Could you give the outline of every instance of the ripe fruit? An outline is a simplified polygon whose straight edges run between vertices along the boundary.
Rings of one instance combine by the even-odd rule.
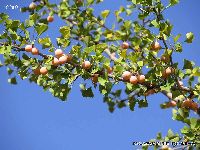
[[[151,46],[151,49],[157,51],[161,49],[161,47],[159,43],[160,42],[155,41],[157,42],[153,42]]]
[[[161,57],[161,61],[165,62],[166,63],[170,61],[170,59],[168,55],[162,55]]]
[[[162,73],[162,77],[165,78],[166,78],[170,75],[174,73],[174,69],[171,67],[169,67],[165,69]]]
[[[163,145],[161,148],[161,150],[169,150],[169,147],[167,145]]]
[[[130,79],[130,83],[135,84],[139,83],[138,82],[138,80],[136,76],[131,76]]]
[[[67,57],[68,56],[64,55],[60,57],[59,60],[60,64],[65,64],[67,61]]]
[[[46,67],[42,67],[41,69],[40,67],[40,72],[42,75],[46,75],[48,72],[47,68]]]
[[[38,49],[34,47],[34,49],[33,47],[31,53],[34,55],[38,55],[39,54],[39,50]]]
[[[63,55],[63,51],[60,49],[56,49],[55,52],[55,56],[58,58],[62,56]]]
[[[171,74],[172,72],[171,68],[169,66],[165,71],[165,72],[167,76]]]
[[[40,75],[40,68],[39,67],[35,69],[34,68],[33,73],[36,75]]]
[[[36,4],[33,2],[29,5],[29,9],[34,10],[36,8]]]
[[[26,45],[25,48],[26,53],[27,52],[31,52],[32,50],[32,45]]]
[[[82,63],[82,67],[85,69],[90,69],[91,67],[91,65],[90,61],[85,61]]]
[[[139,83],[141,83],[145,82],[145,75],[139,75],[138,78]]]
[[[48,16],[47,19],[48,22],[53,22],[54,21],[54,17],[52,16]]]
[[[169,102],[169,107],[175,107],[177,105],[176,101],[172,100]]]
[[[110,67],[107,67],[107,73],[110,74],[114,71],[113,70],[112,67],[108,66]]]
[[[54,57],[53,62],[52,60],[52,64],[55,66],[58,66],[60,63],[58,59],[59,58]]]
[[[187,109],[191,108],[192,102],[191,100],[187,99],[185,100],[184,100],[181,106],[181,107],[185,108],[189,108]]]
[[[123,80],[128,81],[131,77],[131,72],[127,71],[124,71],[122,75]]]
[[[93,83],[97,83],[98,81],[98,77],[99,75],[98,74],[94,74],[91,78],[91,79]]]
[[[121,46],[123,49],[128,49],[129,48],[129,44],[127,42],[123,42]]]
[[[70,62],[72,59],[72,55],[70,54],[66,54],[67,62]]]
[[[196,102],[192,102],[190,108],[195,111],[199,110],[198,109],[198,104]]]

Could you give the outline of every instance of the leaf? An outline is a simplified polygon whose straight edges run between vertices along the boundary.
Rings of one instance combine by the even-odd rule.
[[[70,27],[66,26],[60,27],[60,30],[59,30],[63,37],[68,39],[70,36]]]
[[[193,62],[186,59],[184,59],[184,64],[183,69],[193,69],[194,62],[193,64]]]
[[[9,78],[8,81],[11,85],[12,84],[16,85],[17,84],[16,77],[12,77],[14,78]]]
[[[40,35],[45,32],[48,28],[48,25],[42,23],[38,23],[35,28],[36,31],[38,35]]]
[[[176,43],[181,36],[181,34],[178,34],[178,35],[174,37],[174,42]]]
[[[108,14],[109,16],[110,10],[105,10],[101,12],[101,14],[104,19],[107,18]]]
[[[173,131],[170,129],[169,128],[168,133],[167,135],[169,139],[173,137],[174,135]]]
[[[148,103],[147,100],[141,100],[137,103],[139,104],[139,108],[148,107]]]
[[[7,67],[7,71],[10,76],[13,72],[13,70],[9,67]]]
[[[94,97],[94,95],[91,87],[84,90],[81,90],[83,98],[84,97]]]
[[[179,0],[170,0],[170,4],[171,6],[175,5],[179,3]]]
[[[99,80],[100,85],[105,86],[105,84],[107,81],[101,77],[98,77],[98,82]]]
[[[193,43],[192,42],[194,38],[194,34],[191,32],[190,32],[186,34],[186,38],[185,42],[189,43]]]
[[[38,41],[39,44],[42,44],[42,48],[49,48],[51,45],[51,41],[49,37],[44,37],[46,38],[39,38]]]

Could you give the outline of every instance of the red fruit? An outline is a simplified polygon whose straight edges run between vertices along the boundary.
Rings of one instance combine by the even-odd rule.
[[[41,69],[40,67],[40,72],[42,75],[46,75],[48,72],[47,68],[46,67],[42,67]]]
[[[184,108],[189,108],[187,109],[191,108],[192,102],[191,100],[187,99],[188,100],[184,100],[181,106]]]
[[[165,55],[162,55],[161,57],[161,61],[162,61],[166,63],[170,61],[170,60],[169,56]]]
[[[140,83],[144,83],[145,81],[145,75],[139,75],[138,78],[138,82]]]
[[[165,72],[167,76],[171,74],[172,74],[172,70],[169,66],[165,71]]]
[[[65,64],[67,61],[67,57],[68,56],[64,55],[60,57],[59,60],[60,64]]]
[[[129,44],[127,42],[123,42],[121,47],[124,49],[128,49],[129,48]]]
[[[25,48],[26,53],[27,52],[31,52],[32,50],[32,45],[26,45]]]
[[[173,100],[169,102],[169,106],[171,107],[175,107],[177,105],[176,101],[173,101]]]
[[[190,108],[195,111],[199,110],[198,109],[198,104],[196,102],[192,102]]]
[[[36,75],[40,75],[40,68],[39,67],[34,70],[33,71],[34,74]]]
[[[155,41],[157,42],[155,42],[151,45],[151,49],[157,51],[161,49],[161,47],[159,43],[160,42]]]
[[[132,74],[130,74],[132,73],[128,71],[124,71],[122,75],[123,80],[127,81],[130,80]]]
[[[72,60],[72,55],[71,54],[67,54],[66,56],[67,60],[67,62],[71,62]]]
[[[29,9],[34,10],[35,9],[37,5],[33,2],[29,5]]]
[[[99,75],[98,74],[94,74],[91,78],[91,79],[93,83],[97,83],[98,81],[98,77]]]
[[[48,16],[47,19],[48,22],[53,22],[54,21],[54,17],[52,16]]]
[[[135,84],[139,83],[138,82],[138,78],[135,76],[131,76],[130,79],[130,83]]]
[[[33,47],[31,53],[34,55],[38,55],[39,54],[39,50],[38,49],[34,47],[34,49]]]
[[[60,49],[56,49],[55,52],[55,56],[58,58],[62,56],[63,55],[63,51]]]
[[[91,64],[90,61],[85,61],[82,63],[82,67],[87,70],[91,68]]]
[[[55,66],[58,66],[60,63],[58,59],[59,58],[54,57],[53,62],[52,60],[52,64]]]

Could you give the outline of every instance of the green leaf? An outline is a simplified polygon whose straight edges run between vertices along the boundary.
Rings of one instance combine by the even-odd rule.
[[[148,107],[148,103],[147,100],[141,100],[137,103],[139,104],[139,108]]]
[[[175,5],[179,3],[179,0],[170,0],[170,4],[171,6]]]
[[[104,19],[107,18],[108,14],[109,16],[110,10],[105,10],[101,12],[101,14]]]
[[[84,97],[94,97],[94,95],[91,87],[84,90],[81,90],[83,98]]]
[[[7,71],[10,76],[13,72],[13,70],[9,67],[7,67]]]
[[[105,86],[106,81],[107,83],[106,79],[101,78],[103,77],[98,77],[98,82],[99,80],[100,85]]]
[[[169,128],[168,133],[167,135],[170,140],[174,135],[173,131],[170,129]]]
[[[45,32],[48,28],[48,25],[42,23],[38,23],[35,28],[36,31],[38,35],[40,35]]]
[[[174,42],[176,43],[181,36],[181,34],[178,34],[178,35],[174,37]]]
[[[60,31],[59,29],[60,32],[64,38],[69,39],[70,35],[70,27],[66,26],[60,27]]]
[[[191,129],[195,129],[200,122],[199,123],[197,118],[192,118],[191,117],[190,122]]]
[[[189,43],[193,43],[192,42],[194,38],[194,34],[191,32],[190,32],[186,34],[186,38],[185,42]]]
[[[44,37],[46,38],[40,38],[38,39],[38,43],[42,45],[42,48],[49,48],[51,45],[51,39],[48,37]]]
[[[11,85],[12,84],[16,85],[17,84],[16,77],[12,77],[14,78],[9,78],[8,81]]]
[[[186,59],[184,59],[184,64],[183,69],[193,69],[194,62],[193,64],[193,62]]]

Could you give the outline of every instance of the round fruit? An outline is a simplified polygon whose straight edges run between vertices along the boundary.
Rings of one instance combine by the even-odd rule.
[[[157,42],[155,42],[151,45],[151,49],[157,51],[161,49],[161,47],[159,43],[160,42],[155,41]]]
[[[99,75],[98,74],[94,74],[91,78],[91,79],[93,83],[97,83],[98,81],[98,77]]]
[[[191,100],[187,99],[188,100],[184,100],[181,106],[184,108],[191,108],[192,102]]]
[[[170,61],[170,60],[169,56],[165,55],[162,55],[161,57],[161,61],[166,62],[166,63]]]
[[[198,104],[196,102],[192,102],[191,105],[191,109],[195,111],[199,110],[198,109]]]
[[[161,150],[169,150],[169,147],[167,145],[163,145],[161,148]]]
[[[38,55],[39,54],[39,50],[38,49],[34,47],[34,49],[33,47],[31,53],[34,55]]]
[[[139,83],[144,83],[145,81],[145,75],[139,75],[138,78]]]
[[[70,54],[66,54],[67,62],[71,62],[72,58],[72,55]]]
[[[60,64],[65,64],[67,61],[67,57],[68,56],[64,55],[60,57],[59,60]]]
[[[123,42],[121,47],[124,49],[128,49],[129,48],[129,44],[127,42]]]
[[[46,75],[48,72],[47,68],[46,67],[42,67],[41,69],[40,67],[40,72],[42,75]]]
[[[59,58],[60,57],[63,55],[63,51],[60,49],[56,49],[55,52],[55,56]]]
[[[107,73],[110,74],[114,71],[113,70],[112,67],[108,66],[110,67],[107,67]]]
[[[167,76],[171,74],[172,74],[172,70],[169,66],[165,71],[165,72]]]
[[[128,81],[131,77],[131,72],[127,71],[124,71],[122,75],[123,80]]]
[[[25,48],[26,53],[27,52],[31,52],[32,50],[32,45],[26,45]]]
[[[37,5],[33,2],[29,5],[29,9],[34,10],[35,9]]]
[[[54,21],[54,17],[52,16],[48,16],[47,19],[48,22],[53,22]]]
[[[176,101],[173,101],[173,100],[169,102],[169,106],[171,107],[175,107],[177,105]]]
[[[136,76],[131,76],[130,79],[130,83],[135,84],[139,83],[138,82],[138,80]]]
[[[58,66],[60,63],[58,59],[59,58],[54,57],[53,62],[52,60],[52,64],[55,66]]]
[[[90,69],[91,67],[91,65],[90,61],[85,61],[82,63],[82,67],[85,69]]]
[[[39,67],[35,69],[34,68],[33,73],[36,75],[40,75],[40,68]]]

